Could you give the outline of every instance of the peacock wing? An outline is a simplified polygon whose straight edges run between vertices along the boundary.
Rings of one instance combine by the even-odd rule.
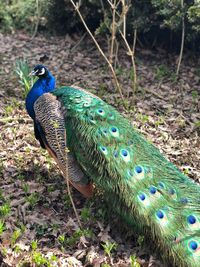
[[[92,187],[89,182],[89,178],[84,174],[77,162],[75,158],[68,150],[66,144],[66,136],[65,123],[62,106],[55,96],[50,93],[45,93],[36,101],[34,105],[34,109],[36,116],[36,123],[37,131],[45,147],[58,164],[64,176],[66,176],[67,172],[71,182],[75,188],[76,188],[86,196],[88,197],[92,195]]]

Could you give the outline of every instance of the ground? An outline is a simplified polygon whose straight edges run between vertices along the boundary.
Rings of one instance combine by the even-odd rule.
[[[80,43],[81,36],[47,37],[40,35],[32,40],[24,32],[11,35],[0,34],[0,76],[1,80],[0,99],[0,227],[0,258],[1,266],[110,266],[150,266],[163,266],[154,250],[144,242],[144,237],[139,235],[125,226],[121,227],[120,219],[115,215],[107,215],[106,205],[100,195],[96,195],[92,200],[86,200],[76,191],[72,190],[73,198],[83,226],[80,230],[67,193],[66,185],[55,163],[50,158],[45,151],[41,149],[33,134],[33,125],[25,110],[23,90],[14,71],[16,59],[26,58],[31,66],[41,62],[48,66],[57,79],[57,85],[68,85],[75,84],[90,90],[114,106],[132,121],[133,125],[149,140],[159,148],[162,153],[180,169],[198,182],[200,177],[200,142],[199,138],[200,122],[200,93],[199,89],[200,81],[200,74],[199,61],[190,52],[185,52],[184,61],[181,66],[180,78],[176,81],[175,72],[177,56],[158,49],[153,51],[139,47],[136,51],[136,62],[138,73],[138,89],[134,97],[134,103],[126,111],[122,106],[120,97],[113,87],[109,72],[103,60],[89,38],[85,36]],[[118,57],[119,66],[116,71],[123,88],[124,95],[131,95],[130,60],[124,52],[120,51]]]

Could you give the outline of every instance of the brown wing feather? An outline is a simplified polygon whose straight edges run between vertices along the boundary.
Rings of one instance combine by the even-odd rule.
[[[49,93],[47,93],[40,96],[36,102],[35,101],[34,108],[37,122],[39,123],[42,128],[44,135],[42,138],[46,148],[51,156],[55,159],[64,176],[65,176],[66,172],[66,166],[68,169],[68,174],[70,179],[70,183],[86,197],[91,197],[92,193],[93,186],[89,182],[88,178],[82,171],[80,167],[73,156],[67,151],[66,146],[66,138],[65,123],[61,104],[56,97]]]

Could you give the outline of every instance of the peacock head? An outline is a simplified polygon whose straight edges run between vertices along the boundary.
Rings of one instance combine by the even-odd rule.
[[[48,76],[49,72],[47,68],[45,66],[41,65],[36,65],[29,75],[33,76],[37,76],[39,79],[46,78]]]

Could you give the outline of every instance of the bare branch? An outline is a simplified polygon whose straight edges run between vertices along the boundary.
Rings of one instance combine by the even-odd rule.
[[[182,21],[182,34],[181,45],[179,57],[177,67],[176,73],[177,77],[179,75],[180,67],[183,55],[184,44],[185,38],[185,18],[183,14]],[[181,7],[183,10],[184,4],[184,0],[181,0]]]
[[[127,40],[121,30],[119,31],[121,35],[121,36],[123,39],[128,51],[128,53],[127,53],[131,58],[133,70],[133,97],[135,93],[137,88],[137,81],[136,68],[135,61],[134,57],[135,51],[131,50],[130,46],[127,41]],[[134,42],[136,42],[136,35],[137,31],[135,29],[134,34]],[[133,46],[134,48],[135,50],[135,45]]]
[[[31,39],[32,41],[34,39],[37,33],[40,19],[40,15],[39,4],[39,0],[36,0],[36,8],[37,20],[35,26],[35,28],[32,36]]]
[[[97,48],[107,63],[111,71],[114,81],[116,87],[119,93],[122,100],[124,101],[124,97],[122,93],[121,87],[119,83],[114,69],[108,58],[107,58],[105,54],[99,45],[94,36],[91,32],[86,23],[81,13],[80,14],[79,5],[77,4],[75,4],[73,0],[70,0],[74,8],[78,14],[85,28],[90,36],[94,42]]]

